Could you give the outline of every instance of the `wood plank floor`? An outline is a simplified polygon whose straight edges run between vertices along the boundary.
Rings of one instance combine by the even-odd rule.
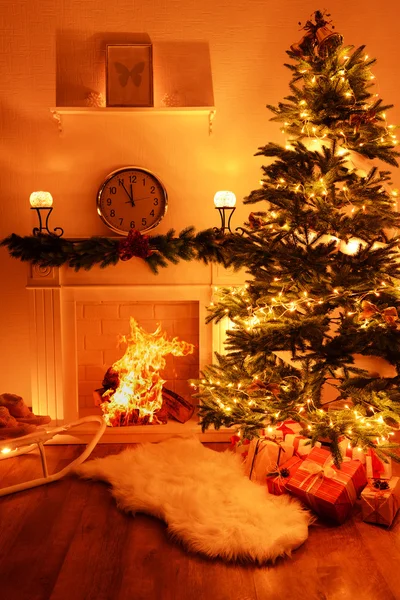
[[[0,498],[0,600],[278,600],[400,600],[400,515],[390,530],[363,523],[358,506],[351,520],[339,527],[318,523],[311,527],[309,539],[290,559],[280,560],[273,566],[253,567],[208,560],[185,551],[181,546],[169,540],[166,525],[156,519],[143,515],[133,517],[119,512],[105,484],[69,477],[52,484]],[[41,475],[40,461],[36,452],[25,456],[0,461],[0,488]],[[68,464],[83,448],[76,446],[51,446],[46,449],[51,473]],[[98,457],[121,451],[125,445],[98,445],[93,454]],[[225,449],[223,444],[208,445],[216,450]]]

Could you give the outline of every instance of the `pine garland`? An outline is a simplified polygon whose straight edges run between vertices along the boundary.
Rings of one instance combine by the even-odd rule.
[[[20,236],[14,233],[1,241],[0,245],[6,247],[12,257],[27,262],[44,267],[58,267],[65,265],[72,268],[76,271],[82,270],[89,270],[96,265],[102,268],[115,265],[121,260],[125,260],[122,248],[126,242],[126,238],[120,239],[96,236],[81,240],[70,240],[46,234],[35,236]],[[197,260],[206,264],[214,262],[229,266],[233,263],[232,250],[238,235],[234,234],[224,236],[219,232],[213,229],[209,229],[196,233],[193,227],[183,229],[177,236],[172,228],[165,235],[145,236],[136,232],[136,239],[142,242],[141,246],[134,242],[130,257],[135,256],[144,260],[155,275],[160,268],[166,268],[170,262],[176,264],[181,260],[188,261]],[[143,240],[147,243],[148,251],[143,253]]]

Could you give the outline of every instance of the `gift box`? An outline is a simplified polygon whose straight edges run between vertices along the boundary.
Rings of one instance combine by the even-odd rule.
[[[304,436],[300,435],[290,434],[285,435],[285,443],[286,443],[294,447],[294,452],[300,456],[300,457],[304,457],[308,455],[312,451],[313,447],[321,448],[321,442],[316,442],[312,447],[310,439]]]
[[[265,485],[267,473],[276,470],[277,467],[293,456],[293,447],[283,442],[278,443],[277,441],[266,438],[260,438],[258,439],[253,439],[248,447],[248,453],[245,462],[245,473],[251,480]]]
[[[288,480],[285,486],[287,490],[300,499],[322,517],[328,518],[338,523],[343,523],[350,513],[353,505],[367,482],[364,468],[360,461],[344,460],[340,469],[334,466],[332,456],[330,452],[321,448],[313,448],[308,457],[303,460],[296,471]]]
[[[293,476],[304,460],[297,456],[294,456],[287,461],[286,461],[279,467],[272,472],[267,474],[266,481],[269,493],[276,495],[281,495],[287,492],[287,483],[292,475]]]
[[[370,479],[390,479],[392,476],[392,466],[391,459],[389,456],[386,460],[389,462],[384,462],[381,458],[377,456],[376,452],[372,449],[368,449],[365,457],[366,465],[367,477]]]
[[[398,476],[388,480],[376,480],[368,484],[361,494],[361,499],[362,517],[365,522],[373,523],[383,525],[389,527],[392,523],[395,517],[399,507],[399,495],[400,489]]]
[[[241,456],[242,461],[246,460],[250,443],[250,440],[246,439],[242,439],[239,435],[233,435],[230,439],[230,450],[237,454]]]
[[[360,447],[352,447],[349,440],[347,438],[343,438],[339,443],[339,448],[342,458],[349,458],[352,460],[360,460],[364,465],[366,461],[365,451]]]

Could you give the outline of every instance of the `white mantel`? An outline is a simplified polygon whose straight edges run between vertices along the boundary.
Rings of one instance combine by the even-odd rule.
[[[79,419],[76,328],[76,306],[78,302],[106,301],[197,301],[199,305],[199,369],[212,362],[214,351],[221,352],[223,348],[224,330],[222,323],[216,326],[205,324],[206,308],[210,303],[215,285],[224,285],[242,282],[242,276],[233,275],[223,269],[207,267],[202,277],[195,275],[187,262],[183,268],[173,267],[170,278],[165,273],[155,276],[143,276],[143,267],[125,263],[105,269],[94,268],[87,272],[76,272],[68,268],[45,268],[29,265],[27,288],[29,295],[30,319],[32,402],[33,412],[37,414],[50,414],[56,427]],[[190,421],[184,425],[171,421],[167,425],[108,428],[102,439],[103,442],[157,441],[175,434],[197,434],[202,440],[223,441],[229,438],[232,432],[210,430],[202,434],[196,421]],[[68,441],[87,442],[91,433],[80,427],[79,437]]]

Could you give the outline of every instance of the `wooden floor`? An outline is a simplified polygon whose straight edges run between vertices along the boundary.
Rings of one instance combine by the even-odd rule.
[[[400,515],[391,530],[362,523],[358,506],[353,518],[340,527],[317,524],[311,527],[309,539],[290,559],[280,560],[274,566],[252,567],[207,560],[197,555],[189,554],[180,546],[169,540],[166,526],[156,519],[143,515],[132,517],[117,510],[106,484],[84,481],[71,477],[52,484],[0,498],[0,600],[287,600],[385,600],[400,599]],[[0,488],[41,474],[39,455],[33,454],[0,461]],[[52,446],[47,448],[50,470],[61,469],[83,449],[77,446]],[[125,445],[98,445],[92,455],[101,456],[119,452]],[[224,449],[223,444],[210,445],[214,449]]]

